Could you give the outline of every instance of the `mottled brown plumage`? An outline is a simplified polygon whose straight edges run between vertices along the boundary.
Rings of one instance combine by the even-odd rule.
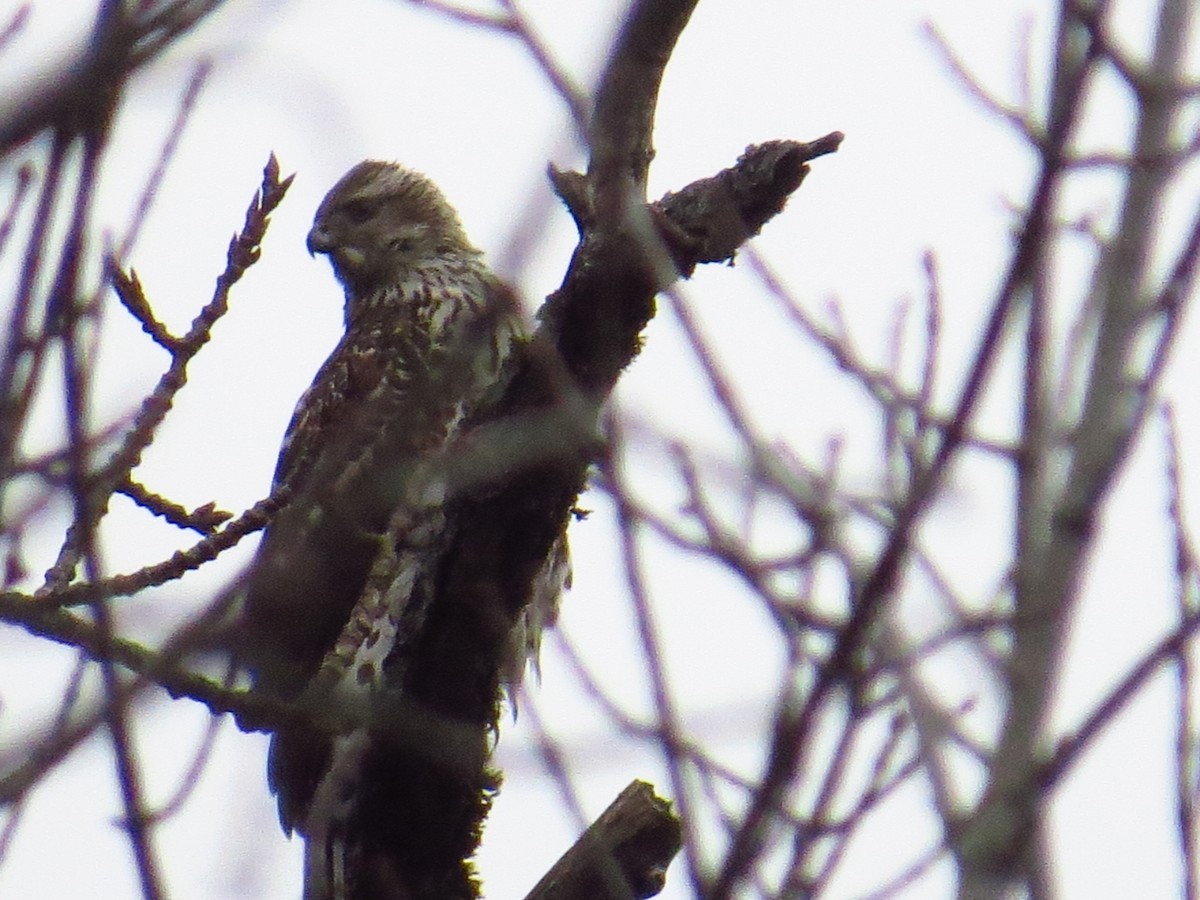
[[[345,291],[345,334],[299,403],[284,440],[274,481],[291,489],[294,499],[272,522],[263,539],[249,582],[241,651],[259,689],[285,700],[329,705],[362,704],[385,691],[404,704],[409,676],[404,650],[438,605],[438,565],[453,529],[453,496],[441,465],[481,401],[503,385],[507,363],[520,340],[520,322],[511,297],[469,243],[454,211],[429,179],[394,164],[368,161],[354,168],[325,196],[308,237],[309,252],[327,254]],[[423,761],[361,729],[331,741],[319,731],[287,730],[273,736],[268,771],[286,831],[299,830],[308,840],[305,898],[381,896],[390,879],[423,879],[418,845],[405,861],[405,837],[395,838],[382,797],[398,807],[397,817],[415,816],[422,802],[436,802],[438,778],[459,778],[452,770],[427,772]],[[511,652],[481,684],[519,680],[527,653],[535,653],[541,628],[552,620],[567,573],[565,540],[559,540],[529,590],[534,601],[511,627]],[[455,896],[462,886],[399,884],[397,896]],[[362,885],[363,856],[384,845],[391,857],[368,864],[381,872],[370,888]],[[473,774],[467,785],[476,797],[485,785]],[[483,731],[470,740],[484,749]]]

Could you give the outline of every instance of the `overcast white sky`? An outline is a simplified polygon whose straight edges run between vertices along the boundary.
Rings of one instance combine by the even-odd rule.
[[[582,162],[563,107],[517,43],[442,21],[396,0],[234,0],[195,37],[135,80],[108,157],[98,222],[119,229],[155,157],[198,54],[216,67],[132,260],[160,316],[181,330],[206,298],[270,151],[297,178],[267,237],[264,258],[239,287],[164,432],[138,472],[144,483],[182,503],[239,510],[264,495],[291,408],[339,334],[342,298],[325,261],[304,254],[304,234],[321,195],[347,168],[364,157],[397,159],[435,177],[502,274],[519,282],[531,311],[563,275],[575,230],[549,193],[543,169]],[[840,153],[817,162],[809,180],[756,244],[811,310],[836,297],[862,351],[881,362],[896,303],[922,294],[921,253],[938,252],[946,306],[943,400],[949,398],[1009,247],[1010,201],[1020,202],[1033,170],[1030,155],[949,77],[922,29],[931,20],[989,87],[1015,101],[1016,55],[1027,23],[1038,60],[1045,55],[1049,2],[930,0],[702,0],[672,60],[660,101],[651,192],[657,194],[728,165],[751,142],[846,132]],[[1059,794],[1056,811],[1072,849],[1058,874],[1065,897],[1166,897],[1179,893],[1171,832],[1167,690],[1139,699]],[[674,676],[697,732],[750,773],[758,760],[761,719],[776,687],[779,658],[761,613],[709,569],[661,554],[651,575]],[[842,435],[849,479],[875,471],[874,412],[820,360],[797,355],[775,312],[742,269],[719,268],[701,272],[686,292],[767,432],[817,462],[830,435]],[[1159,437],[1153,428],[1118,489],[1076,632],[1079,641],[1054,715],[1063,728],[1170,625]],[[188,900],[297,896],[300,846],[280,834],[263,776],[264,737],[242,735],[226,721],[196,797],[157,834],[172,897]],[[136,897],[136,880],[120,830],[106,743],[95,739],[37,791],[0,873],[0,897]],[[525,719],[504,731],[498,757],[509,777],[487,831],[479,865],[490,897],[520,897],[571,842],[576,830],[527,744]],[[564,606],[563,629],[630,708],[647,709],[604,500],[588,497],[597,514],[573,530],[576,587]],[[655,755],[618,735],[585,704],[551,645],[537,703],[565,744],[590,820],[635,776],[668,788]],[[732,448],[669,314],[650,326],[645,352],[620,387],[623,408],[720,456]],[[979,599],[996,587],[1007,546],[1005,480],[992,469],[967,463],[923,535],[954,550],[956,585]],[[557,61],[582,83],[590,83],[625,4],[620,0],[527,0],[523,4]],[[72,663],[19,634],[0,631],[0,744],[43,716]],[[138,738],[153,798],[167,798],[195,753],[207,717],[184,701],[158,704],[141,719]],[[876,825],[897,857],[884,859],[877,841],[840,883],[838,897],[853,897],[878,883],[936,836],[917,786]],[[116,310],[108,324],[100,403],[110,417],[137,403],[165,361]],[[1,96],[21,67],[78,36],[92,3],[41,0],[22,42],[0,65]],[[159,559],[188,540],[132,508],[118,508],[105,554],[113,572]],[[1125,135],[1130,120],[1126,100],[1114,89],[1095,110],[1090,132],[1100,145]],[[227,565],[135,604],[154,621],[153,605],[201,598],[235,569]],[[1132,47],[1145,46],[1147,1],[1121,3],[1120,36]],[[514,230],[531,210],[541,215],[537,242],[523,269],[511,261]],[[1196,384],[1194,328],[1178,345],[1172,385]],[[1075,209],[1111,214],[1114,201],[1102,180],[1072,197]],[[1000,434],[1012,423],[1012,397],[990,396],[982,428]],[[952,891],[949,868],[942,866],[905,896],[940,899]],[[652,497],[672,497],[648,450],[636,483]],[[1187,447],[1199,440],[1194,390],[1176,397]],[[975,683],[947,661],[947,696],[967,695]],[[997,712],[982,696],[976,727],[988,734]],[[681,871],[674,868],[665,897],[683,897]]]

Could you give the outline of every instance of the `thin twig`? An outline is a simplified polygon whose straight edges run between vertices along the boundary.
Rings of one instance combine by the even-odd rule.
[[[588,825],[580,796],[573,783],[561,747],[552,737],[547,730],[536,707],[536,703],[528,691],[522,688],[520,706],[521,712],[527,716],[535,739],[538,754],[547,773],[557,789],[562,808],[570,818],[577,829],[582,830]]]
[[[1044,241],[1062,168],[1056,153],[1067,141],[1079,112],[1085,71],[1078,71],[1063,85],[1067,100],[1060,116],[1050,120],[1048,146],[1034,190],[1029,216],[991,310],[959,398],[930,467],[917,478],[874,565],[855,591],[853,613],[800,710],[780,717],[760,792],[751,804],[714,883],[710,898],[720,900],[730,898],[758,853],[766,832],[767,810],[776,805],[778,795],[787,788],[812,739],[815,721],[836,687],[853,671],[854,661],[880,606],[890,596],[907,556],[914,528],[937,492],[965,438],[1001,347],[1001,340],[1020,292],[1045,253]]]
[[[1191,646],[1180,646],[1175,656],[1176,694],[1175,761],[1175,798],[1178,840],[1185,900],[1196,900],[1200,895],[1200,875],[1196,863],[1200,845],[1197,821],[1197,792],[1200,785],[1200,769],[1196,757],[1199,742],[1194,713],[1193,695],[1195,676]],[[1181,620],[1200,611],[1200,570],[1184,518],[1182,472],[1179,440],[1172,406],[1164,404],[1162,410],[1167,455],[1168,518],[1174,538],[1176,595]]]
[[[11,42],[16,38],[23,29],[29,18],[32,8],[31,4],[27,3],[18,8],[9,21],[0,31],[0,52],[6,49]]]
[[[176,579],[210,561],[248,535],[264,528],[274,514],[290,500],[290,490],[280,488],[265,499],[259,501],[218,531],[185,550],[177,551],[168,559],[128,574],[112,576],[92,582],[67,585],[54,590],[39,592],[33,599],[36,605],[44,607],[62,607],[93,603],[110,597],[131,595],[146,588],[160,585]],[[24,603],[31,599],[22,594],[0,594],[0,599]]]
[[[6,211],[0,222],[0,255],[2,255],[14,228],[17,217],[33,182],[34,170],[33,164],[27,161],[18,166],[14,180],[13,193]]]
[[[201,92],[212,71],[212,61],[204,60],[195,65],[192,75],[179,102],[176,114],[160,151],[154,168],[147,180],[124,234],[113,255],[118,260],[125,260],[132,251],[171,162],[174,158],[185,128],[195,109]]]
[[[127,480],[173,404],[175,396],[185,383],[187,366],[210,338],[213,326],[227,310],[230,290],[259,258],[259,248],[269,222],[270,214],[282,200],[292,181],[292,176],[280,180],[278,162],[272,154],[264,170],[262,185],[247,211],[243,229],[230,240],[225,269],[218,278],[213,297],[195,318],[187,334],[179,339],[168,368],[153,391],[145,400],[123,442],[95,479],[92,489],[97,499],[90,513],[96,520],[106,512],[109,497],[118,485]],[[76,523],[68,534],[58,558],[46,575],[41,594],[52,594],[70,583],[79,555],[79,540],[91,523]]]
[[[679,716],[667,682],[664,656],[650,607],[642,573],[642,564],[636,536],[637,526],[622,498],[629,492],[620,474],[620,459],[623,443],[617,417],[610,415],[607,430],[610,438],[611,450],[605,462],[607,476],[615,489],[621,558],[629,596],[633,607],[659,729],[664,739],[660,743],[683,828],[685,855],[691,883],[698,892],[702,890],[703,882],[698,859],[699,844],[694,830],[696,823],[691,812],[691,802],[683,769],[683,759],[673,751],[680,742]]]
[[[182,529],[193,530],[205,535],[214,535],[218,527],[232,517],[231,513],[216,509],[213,501],[189,511],[184,507],[150,491],[138,482],[129,479],[116,489],[138,505]]]

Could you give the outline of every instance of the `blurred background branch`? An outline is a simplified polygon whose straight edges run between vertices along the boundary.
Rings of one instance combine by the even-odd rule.
[[[580,456],[545,503],[574,507],[578,586],[548,647],[544,680],[498,748],[510,769],[488,840],[556,846],[517,878],[526,890],[630,777],[653,779],[681,818],[682,861],[666,878],[665,897],[1067,896],[1082,854],[1073,839],[1124,818],[1121,779],[1082,780],[1138,712],[1150,707],[1156,740],[1123,760],[1123,772],[1167,772],[1153,866],[1131,850],[1120,863],[1147,895],[1197,897],[1196,573],[1189,475],[1196,410],[1185,366],[1199,241],[1194,4],[1179,0],[1140,4],[1145,46],[1131,38],[1126,4],[1096,0],[1042,4],[1004,49],[1015,72],[1015,100],[996,88],[986,61],[934,24],[925,29],[943,74],[981,111],[970,127],[1019,142],[1024,175],[985,260],[923,246],[908,260],[917,278],[870,307],[850,286],[858,269],[894,270],[868,219],[883,217],[889,240],[910,247],[894,202],[936,209],[940,192],[900,193],[918,176],[906,151],[933,133],[920,123],[891,137],[882,192],[865,162],[844,151],[821,172],[833,194],[803,193],[754,244],[742,247],[840,137],[754,144],[738,166],[713,174],[761,134],[743,134],[685,174],[668,166],[674,142],[702,145],[723,119],[738,116],[694,86],[685,54],[708,3],[643,2],[587,25],[595,59],[585,66],[537,4],[410,2],[386,4],[429,23],[435,52],[459,68],[484,46],[525,66],[517,102],[545,95],[568,154],[541,153],[511,193],[498,181],[500,130],[469,165],[490,170],[476,208],[494,211],[540,187],[545,156],[569,157],[554,183],[584,236],[569,280],[540,313],[559,360],[595,405],[622,381],[605,413],[600,465]],[[102,742],[108,814],[128,847],[126,896],[284,896],[259,869],[295,871],[295,861],[257,853],[217,888],[193,874],[171,831],[205,800],[207,772],[254,771],[221,802],[267,809],[260,744],[224,770],[220,715],[233,711],[249,726],[300,712],[257,706],[214,650],[229,619],[220,601],[243,539],[263,527],[287,496],[224,490],[196,462],[208,449],[171,443],[171,429],[203,398],[204,431],[227,446],[226,469],[248,468],[250,439],[224,421],[236,399],[216,387],[222,366],[213,331],[234,286],[247,301],[222,329],[254,335],[237,393],[263,391],[310,310],[301,294],[335,294],[306,270],[283,290],[269,287],[274,256],[299,247],[322,169],[315,158],[300,168],[305,200],[279,206],[291,183],[272,160],[212,289],[162,274],[231,224],[196,212],[225,183],[244,206],[251,169],[223,162],[252,131],[220,131],[233,112],[205,107],[235,53],[205,51],[234,3],[99,2],[78,45],[45,71],[31,65],[0,105],[0,253],[5,331],[0,348],[0,615],[31,674],[0,680],[0,886],[38,829],[56,777]],[[536,243],[570,227],[521,213],[528,259],[553,260],[550,274],[520,285],[532,303],[561,281],[572,245]],[[1081,693],[1073,667],[1097,645],[1088,604],[1117,595],[1117,643]],[[503,803],[524,791],[548,791],[566,823],[551,841],[536,822],[506,822]],[[374,146],[332,116],[304,128],[356,154],[405,155],[410,144]],[[46,5],[27,4],[0,15],[0,61],[20,50]],[[751,54],[738,59],[767,107],[792,109],[791,90]],[[263,2],[230,46],[263,43],[293,12]],[[197,715],[182,755],[144,752],[183,706]],[[153,376],[106,391],[134,356],[115,336],[127,327],[156,362]],[[1116,86],[1128,103],[1129,133],[1095,138]],[[136,115],[150,93],[169,111],[163,140],[150,142]],[[800,58],[828,39],[818,10],[788,38]],[[138,182],[118,181],[121,127],[135,128]],[[165,249],[154,243],[164,196],[186,215]],[[372,92],[423,90],[396,62]],[[216,178],[172,178],[196,165],[191,146],[218,158]],[[823,230],[852,254],[837,263],[807,251]],[[274,293],[288,301],[255,326],[249,300]],[[1090,784],[1091,817],[1062,800],[1076,782]],[[738,263],[662,290],[709,259]],[[843,74],[814,79],[803,102],[836,89]],[[618,786],[592,787],[601,763],[621,768]],[[122,219],[102,200],[109,189],[132,199]],[[1146,446],[1164,409],[1161,464]],[[292,70],[319,121],[324,98]],[[956,161],[976,152],[962,137],[943,141]],[[680,126],[671,116],[693,90],[697,107]],[[505,744],[529,733],[531,765]],[[479,147],[459,138],[448,119],[443,147]],[[872,215],[834,222],[858,200]],[[658,389],[666,400],[650,414],[643,397]],[[410,135],[423,120],[393,114]],[[785,222],[813,229],[792,240]]]

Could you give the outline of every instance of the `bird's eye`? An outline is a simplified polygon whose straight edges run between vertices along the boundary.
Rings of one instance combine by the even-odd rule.
[[[363,224],[373,217],[375,210],[374,205],[365,200],[358,199],[347,202],[343,207],[343,211],[349,220],[356,224]]]
[[[389,245],[391,250],[398,253],[408,253],[412,251],[416,248],[416,242],[414,238],[410,237],[397,237],[392,240]]]

